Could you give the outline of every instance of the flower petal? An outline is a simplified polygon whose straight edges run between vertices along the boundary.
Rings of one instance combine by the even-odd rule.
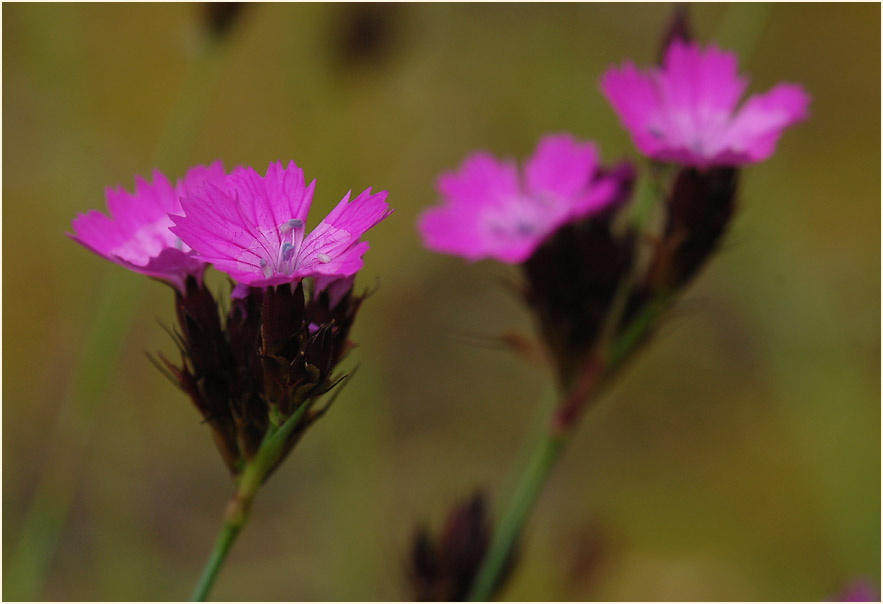
[[[525,165],[525,171],[527,190],[535,194],[550,193],[564,198],[572,196],[585,189],[592,178],[598,166],[598,151],[592,142],[578,143],[571,134],[546,135],[540,140],[534,153]]]
[[[679,163],[703,168],[715,165],[737,165],[766,159],[771,154],[783,128],[805,117],[808,98],[799,86],[789,85],[775,95],[755,97],[734,117],[734,112],[747,84],[747,79],[738,75],[738,60],[734,53],[723,51],[713,45],[703,49],[697,44],[675,39],[666,51],[663,68],[653,68],[647,73],[641,73],[629,62],[622,69],[610,68],[601,79],[601,87],[623,124],[629,131],[638,149],[654,159]]]
[[[386,190],[372,195],[370,187],[350,202],[348,193],[329,214],[305,239],[298,255],[297,272],[300,276],[329,275],[349,276],[360,270],[362,263],[361,256],[369,248],[366,242],[359,243],[361,236],[368,230],[392,213],[386,201],[388,194]]]
[[[180,194],[188,185],[192,187],[208,179],[223,180],[223,165],[217,161],[211,167],[198,166],[189,170],[187,176],[174,187],[160,171],[154,170],[152,183],[136,176],[135,193],[130,193],[119,187],[105,190],[110,217],[94,210],[78,216],[73,222],[74,233],[71,237],[89,249],[118,264],[143,274],[167,280],[181,290],[187,274],[200,278],[205,269],[205,262],[196,258],[168,228],[173,224],[168,214],[181,211]]]
[[[750,97],[734,119],[727,133],[726,139],[727,143],[726,147],[736,152],[745,153],[751,161],[761,161],[767,158],[774,152],[777,141],[786,127],[808,118],[809,96],[800,85],[784,83],[776,86],[767,93]]]
[[[486,204],[505,204],[508,199],[521,193],[516,166],[511,162],[498,160],[487,152],[478,152],[466,158],[458,172],[444,174],[438,179],[437,188],[449,204],[467,209]]]
[[[424,211],[419,217],[417,227],[427,247],[431,250],[457,255],[472,261],[491,257],[506,263],[523,263],[548,236],[566,222],[578,219],[601,209],[621,197],[621,171],[615,175],[599,176],[598,153],[594,143],[577,141],[570,133],[543,136],[525,167],[525,188],[520,187],[517,169],[511,162],[500,161],[482,152],[469,155],[457,173],[448,173],[439,178],[437,187],[442,197],[442,205]]]
[[[622,68],[611,67],[605,72],[601,80],[601,90],[619,116],[624,127],[630,132],[637,147],[644,153],[652,156],[662,145],[665,134],[662,130],[663,125],[661,103],[657,89],[652,77],[639,71],[632,62],[626,62]]]

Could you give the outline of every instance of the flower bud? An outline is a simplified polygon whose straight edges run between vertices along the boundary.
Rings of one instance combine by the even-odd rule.
[[[161,355],[167,375],[188,395],[211,428],[222,457],[233,475],[237,475],[245,463],[255,457],[272,421],[278,426],[304,405],[308,405],[301,420],[288,437],[274,468],[281,463],[309,426],[322,416],[330,403],[319,409],[311,408],[317,400],[341,381],[333,372],[351,346],[348,335],[363,297],[352,295],[352,279],[333,281],[306,301],[303,281],[269,288],[242,287],[235,290],[226,322],[222,329],[215,298],[194,278],[190,278],[184,294],[177,293],[176,304],[180,333],[177,339],[182,355],[181,365],[177,366]]]
[[[668,214],[663,235],[652,261],[647,280],[647,285],[651,293],[661,293],[683,287],[691,280],[718,246],[735,209],[738,175],[737,168],[714,168],[706,170],[683,168],[678,174],[670,194],[666,201]]]
[[[424,526],[415,534],[411,554],[409,574],[413,599],[420,601],[462,601],[466,599],[489,546],[492,534],[491,520],[488,513],[486,500],[483,494],[477,492],[471,499],[456,506],[451,510],[439,535],[435,539]],[[513,557],[510,556],[495,588],[499,589],[513,568]]]
[[[177,341],[182,357],[180,366],[176,366],[162,355],[160,357],[174,382],[187,394],[212,430],[215,442],[228,468],[233,474],[238,471],[240,457],[236,423],[229,404],[229,377],[232,361],[228,344],[222,329],[215,299],[202,283],[193,276],[188,276],[184,282],[184,294],[176,289],[175,304],[179,330]]]
[[[527,278],[525,298],[534,311],[538,321],[540,331],[555,362],[561,382],[569,392],[577,373],[595,344],[619,283],[630,269],[634,252],[634,235],[630,230],[621,235],[613,233],[614,209],[630,196],[633,182],[633,170],[630,164],[624,162],[608,172],[620,181],[616,201],[609,210],[580,221],[564,225],[546,240],[523,265]]]
[[[664,31],[660,46],[658,56],[658,63],[662,64],[667,50],[672,43],[677,40],[686,43],[693,41],[694,37],[692,33],[693,29],[690,22],[689,15],[689,5],[686,3],[675,3],[673,7],[671,15]]]
[[[206,27],[211,34],[219,38],[225,37],[240,17],[246,4],[242,2],[208,2],[202,4],[202,9]]]

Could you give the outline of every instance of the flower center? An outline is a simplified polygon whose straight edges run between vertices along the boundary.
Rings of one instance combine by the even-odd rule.
[[[260,265],[264,276],[268,278],[275,272],[290,275],[294,273],[297,266],[297,256],[304,238],[304,221],[300,219],[290,219],[278,226],[280,242],[276,257],[272,263],[262,258]]]
[[[528,196],[524,195],[509,199],[504,206],[495,208],[485,214],[485,225],[489,232],[497,238],[509,241],[531,239],[545,233],[550,222],[559,209],[556,199],[551,195],[541,193]]]

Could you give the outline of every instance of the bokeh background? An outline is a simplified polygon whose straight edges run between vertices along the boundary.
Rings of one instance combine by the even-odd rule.
[[[171,290],[96,257],[63,236],[77,212],[104,207],[103,189],[158,167],[175,179],[188,165],[215,160],[265,169],[270,160],[294,158],[319,183],[313,216],[322,215],[349,189],[386,188],[397,213],[374,231],[359,285],[381,287],[365,304],[354,330],[358,376],[260,494],[252,517],[215,586],[215,599],[362,600],[409,598],[404,573],[411,536],[420,522],[437,527],[452,504],[483,488],[498,506],[508,491],[521,443],[535,424],[547,374],[493,344],[505,332],[532,333],[528,314],[504,283],[518,274],[493,262],[470,264],[424,251],[413,226],[419,211],[436,200],[433,179],[475,149],[524,158],[543,132],[566,130],[599,142],[606,160],[638,156],[597,88],[604,67],[629,57],[644,65],[653,60],[671,5],[549,4],[249,5],[215,44],[208,39],[204,5],[3,4],[3,598],[135,600],[187,599],[212,544],[232,485],[191,403],[151,366],[143,352],[174,349],[158,322],[173,321]],[[772,160],[745,170],[739,213],[723,250],[696,281],[655,339],[583,423],[538,504],[525,536],[520,565],[501,597],[531,600],[822,600],[858,576],[880,585],[880,5],[692,5],[697,36],[740,51],[755,93],[783,80],[802,82],[813,96],[811,120],[787,132]]]

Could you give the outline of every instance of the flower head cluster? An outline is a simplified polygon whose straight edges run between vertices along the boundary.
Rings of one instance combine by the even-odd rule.
[[[192,168],[174,188],[160,172],[155,172],[153,185],[138,178],[134,194],[109,189],[108,201],[111,217],[93,211],[74,220],[75,240],[103,256],[130,269],[164,280],[175,286],[178,330],[175,335],[182,359],[178,364],[161,355],[157,365],[187,394],[210,427],[221,455],[234,476],[257,454],[268,431],[290,419],[297,420],[277,454],[279,463],[303,433],[327,408],[314,409],[314,403],[340,381],[333,371],[350,346],[348,335],[363,297],[353,295],[353,277],[363,265],[362,257],[368,247],[362,235],[391,213],[384,192],[372,194],[370,188],[351,201],[349,193],[309,234],[305,229],[316,181],[306,186],[302,170],[294,164],[271,163],[264,177],[249,168],[236,168],[228,176],[219,161],[209,167]],[[226,318],[222,316],[217,301],[201,281],[209,263],[237,281]]]
[[[565,134],[544,137],[520,174],[515,165],[481,152],[468,156],[458,172],[441,175],[437,184],[443,205],[424,211],[417,226],[427,248],[474,261],[485,257],[521,265],[526,280],[520,291],[529,306],[562,395],[549,426],[548,445],[573,428],[578,417],[633,352],[653,333],[662,313],[716,250],[735,210],[739,166],[769,158],[784,128],[808,117],[809,98],[799,85],[781,84],[765,94],[751,97],[737,109],[748,81],[738,76],[736,56],[713,47],[705,49],[687,41],[691,31],[682,8],[666,31],[663,67],[640,73],[632,63],[606,71],[600,85],[641,152],[654,159],[675,164],[674,169],[653,162],[650,176],[655,186],[645,187],[646,202],[658,201],[656,209],[645,202],[624,221],[616,212],[630,196],[633,173],[627,164],[614,171],[599,170],[596,147]],[[460,586],[472,584],[472,562],[485,554],[477,501],[473,508],[453,513],[441,538],[434,541],[425,532],[420,534],[413,549],[412,578],[419,599],[456,599],[464,595],[479,601],[490,598],[494,579],[500,577],[500,553],[510,551],[524,520],[501,524],[476,585],[464,591]]]
[[[645,226],[641,221],[617,221],[617,211],[630,196],[634,172],[627,163],[608,171],[598,167],[598,152],[592,143],[580,143],[568,134],[544,136],[521,173],[512,162],[500,161],[486,153],[469,155],[458,172],[443,174],[437,182],[443,205],[426,210],[417,223],[426,247],[474,261],[485,257],[522,265],[526,279],[523,291],[564,391],[574,391],[587,380],[632,320],[655,308],[685,286],[717,248],[735,210],[740,165],[769,158],[784,128],[808,117],[809,97],[798,84],[782,84],[739,105],[748,81],[739,75],[736,56],[712,46],[704,48],[687,40],[689,32],[685,14],[678,15],[668,31],[662,66],[641,72],[630,62],[606,70],[600,85],[639,149],[651,158],[676,164],[676,171],[656,170],[652,175],[663,211],[656,232],[641,233]],[[572,408],[562,417],[575,418]]]
[[[222,184],[226,175],[221,161],[217,161],[209,166],[199,166],[189,169],[185,177],[174,185],[158,170],[153,171],[153,183],[136,176],[135,193],[130,193],[119,187],[106,189],[107,204],[110,216],[96,210],[78,216],[73,222],[74,234],[68,235],[80,244],[111,261],[137,272],[169,282],[180,291],[184,291],[186,278],[191,275],[200,279],[207,265],[204,259],[200,258],[169,229],[173,223],[168,214],[181,212],[180,199],[196,187],[205,183]]]
[[[520,263],[526,260],[545,239],[563,224],[603,210],[616,200],[621,183],[621,179],[600,169],[597,149],[593,143],[576,141],[569,133],[544,136],[520,173],[513,161],[500,161],[486,152],[478,152],[466,158],[458,172],[443,174],[436,184],[443,199],[442,205],[425,211],[419,220],[418,227],[427,246],[433,250],[461,256],[472,261],[487,258],[493,258],[506,263]]]
[[[809,97],[800,85],[783,83],[764,94],[752,96],[737,110],[748,82],[746,78],[738,76],[738,57],[712,45],[703,50],[698,44],[675,39],[666,51],[662,68],[652,68],[644,72],[638,70],[633,63],[627,62],[620,68],[612,67],[601,78],[601,88],[641,152],[655,159],[700,167],[717,166],[733,166],[765,160],[771,155],[784,128],[808,117]]]

